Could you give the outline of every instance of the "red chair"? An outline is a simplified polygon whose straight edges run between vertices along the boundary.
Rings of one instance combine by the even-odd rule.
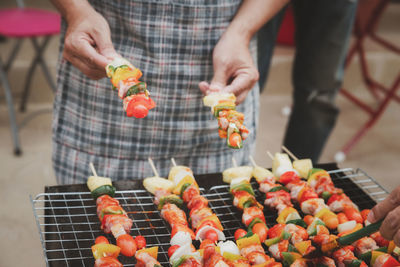
[[[400,47],[393,44],[377,35],[376,28],[382,15],[390,2],[389,0],[364,0],[359,2],[359,7],[355,23],[354,35],[356,39],[349,51],[346,64],[348,66],[357,53],[360,61],[361,74],[366,87],[376,100],[377,104],[375,108],[370,106],[345,89],[341,88],[341,93],[356,105],[369,114],[369,119],[357,132],[342,148],[335,156],[335,160],[339,162],[344,160],[349,152],[379,119],[386,109],[389,103],[394,100],[400,103],[400,97],[397,93],[400,87],[400,72],[394,79],[390,86],[385,86],[371,76],[366,58],[364,47],[364,41],[369,38],[395,54],[400,54]]]
[[[17,8],[0,9],[0,35],[8,39],[16,39],[16,44],[7,58],[4,64],[0,57],[0,77],[5,93],[8,109],[12,135],[14,144],[14,153],[17,155],[21,154],[21,149],[18,134],[18,126],[16,120],[11,90],[7,77],[7,73],[11,69],[12,64],[20,49],[24,39],[30,40],[36,53],[31,63],[26,77],[22,100],[20,107],[21,112],[25,110],[26,103],[28,96],[31,83],[35,69],[39,65],[42,69],[47,81],[54,92],[55,90],[55,83],[51,76],[48,68],[43,58],[43,54],[52,36],[59,34],[60,30],[60,15],[55,12],[40,9],[30,8],[25,8],[22,0],[17,0]],[[42,42],[38,39],[42,37]]]

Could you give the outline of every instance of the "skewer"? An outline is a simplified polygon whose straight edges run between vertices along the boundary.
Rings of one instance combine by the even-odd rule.
[[[253,167],[257,167],[257,165],[253,157],[250,155],[249,158],[253,166]]]
[[[295,161],[299,160],[294,154],[283,145],[282,144],[282,149],[291,157],[295,160],[297,160]]]
[[[237,167],[237,163],[234,157],[232,157],[232,163],[235,168]]]
[[[274,156],[272,155],[270,151],[267,151],[267,153],[271,160],[274,160]]]
[[[89,165],[92,172],[95,177],[98,177],[97,173],[94,166],[92,162],[90,162]]]
[[[159,174],[154,164],[153,160],[149,157],[148,160],[150,165],[152,169],[154,174],[155,174],[156,177],[159,177]]]
[[[171,158],[172,163],[175,168],[177,165],[174,158]]]

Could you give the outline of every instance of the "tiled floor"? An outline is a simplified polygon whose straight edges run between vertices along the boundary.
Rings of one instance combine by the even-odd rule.
[[[29,105],[27,114],[18,113],[19,122],[34,112],[43,112],[33,118],[21,129],[20,134],[23,147],[23,156],[17,158],[12,155],[12,150],[7,113],[2,92],[0,90],[0,198],[2,219],[0,223],[0,249],[1,253],[0,266],[44,266],[43,255],[29,197],[41,193],[46,185],[56,185],[51,165],[51,94],[40,73],[35,77],[34,90]],[[346,161],[339,165],[343,167],[361,168],[374,177],[389,190],[400,184],[400,166],[397,162],[400,158],[400,105],[391,103],[387,111],[378,123],[351,152]],[[266,150],[275,151],[279,150],[287,119],[281,112],[284,106],[290,105],[290,68],[293,51],[289,48],[279,48],[276,53],[267,89],[261,96],[261,111],[259,135],[255,159],[261,165],[270,166],[271,162],[266,155]],[[322,157],[322,162],[332,162],[334,155],[355,132],[358,127],[366,121],[367,116],[340,95],[337,102],[342,111],[336,127]],[[373,64],[373,74],[387,83],[400,71],[400,58],[382,51],[378,46],[370,45],[368,58]],[[399,25],[400,5],[394,5],[387,13],[382,31],[390,38],[400,41],[399,31],[391,25]],[[374,103],[364,91],[358,72],[358,65],[355,61],[346,74],[345,86],[355,91],[368,101]],[[26,60],[31,52],[28,43],[10,76],[17,100],[21,86],[20,73],[26,70]],[[54,72],[57,55],[57,40],[53,40],[46,55],[47,59]],[[0,43],[0,55],[4,56],[10,47],[10,43]]]

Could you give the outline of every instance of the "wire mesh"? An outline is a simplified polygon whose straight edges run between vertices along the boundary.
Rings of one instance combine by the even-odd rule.
[[[100,230],[100,223],[96,214],[96,204],[89,192],[68,192],[66,193],[44,193],[31,198],[33,210],[37,224],[47,266],[94,266],[94,260],[91,249],[96,237],[104,234],[110,242],[116,244],[111,234],[106,235]],[[115,198],[119,200],[121,205],[133,221],[131,232],[132,236],[142,235],[146,238],[148,247],[159,246],[158,260],[164,266],[169,266],[167,252],[170,245],[170,227],[162,218],[157,208],[153,203],[153,196],[144,190],[126,190],[116,192]],[[388,192],[373,179],[360,169],[355,170],[345,169],[329,171],[336,186],[342,188],[347,195],[358,205],[360,209],[370,208],[387,196]],[[232,240],[236,229],[244,227],[241,221],[241,213],[232,204],[232,199],[229,193],[229,185],[217,185],[207,190],[202,188],[201,192],[209,201],[209,205],[219,218],[224,228],[224,232],[227,239]],[[268,226],[273,226],[277,215],[275,211],[271,211],[266,208],[264,212]],[[120,255],[119,259],[124,266],[135,266],[135,260]],[[254,181],[253,185],[258,202],[263,203],[265,196],[257,189],[258,185]]]

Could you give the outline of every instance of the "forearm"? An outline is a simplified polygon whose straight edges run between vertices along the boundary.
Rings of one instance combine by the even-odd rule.
[[[72,21],[74,19],[78,16],[83,15],[89,13],[87,12],[95,11],[91,5],[89,4],[87,0],[51,0],[54,6],[58,9],[61,14],[66,20],[68,22]]]
[[[231,33],[242,37],[245,41],[249,42],[253,36],[259,29],[282,9],[290,0],[244,0],[233,20],[227,29],[227,33]]]

